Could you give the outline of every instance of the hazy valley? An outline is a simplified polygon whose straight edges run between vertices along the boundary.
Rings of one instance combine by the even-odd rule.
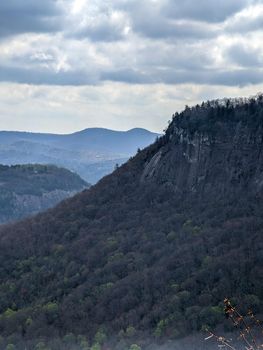
[[[135,154],[138,148],[143,148],[154,142],[158,134],[142,129],[134,129],[124,132],[110,130],[99,128],[93,128],[66,135],[47,134],[20,132],[12,132],[4,131],[0,132],[0,164],[10,165],[35,163],[40,164],[51,164],[67,168],[77,173],[86,181],[90,183],[95,183],[105,175],[113,171],[116,165],[124,163],[127,159]]]

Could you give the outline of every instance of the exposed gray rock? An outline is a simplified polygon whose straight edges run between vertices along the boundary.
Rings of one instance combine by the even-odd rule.
[[[178,127],[175,123],[171,126],[172,130],[169,136],[169,143],[165,143],[161,149],[157,152],[145,166],[144,172],[141,177],[142,182],[148,181],[165,182],[172,183],[175,190],[181,194],[188,192],[209,193],[211,196],[216,195],[224,195],[230,191],[235,192],[241,189],[255,192],[262,190],[263,182],[263,154],[262,149],[263,143],[261,126],[256,130],[251,131],[246,125],[240,123],[236,124],[234,128],[230,128],[227,124],[222,125],[220,132],[215,134],[197,130],[192,133],[188,130]]]

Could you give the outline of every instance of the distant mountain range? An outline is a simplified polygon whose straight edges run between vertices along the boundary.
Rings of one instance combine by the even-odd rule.
[[[49,165],[26,165],[6,166],[0,165],[0,224],[20,219],[32,215],[49,208],[55,205],[62,200],[71,196],[90,186],[76,174],[69,171],[69,170]]]
[[[228,298],[241,307],[242,314],[252,309],[257,316],[263,313],[263,94],[256,99],[209,101],[175,114],[164,135],[89,189],[63,202],[55,208],[19,223],[0,228],[0,329],[4,344],[0,349],[5,349],[11,338],[17,344],[16,349],[89,349],[107,349],[111,350],[200,349],[216,348],[218,344],[212,338],[206,343],[204,330],[211,329],[221,336],[220,329],[232,330],[231,315],[226,320],[223,299]],[[194,332],[199,334],[199,343],[194,340],[181,346],[174,346],[169,342],[181,337],[187,337]],[[168,347],[153,347],[151,341],[159,343],[166,342]],[[242,349],[230,334],[235,349]],[[248,316],[248,324],[257,323]],[[46,342],[41,348],[39,342]]]
[[[41,164],[52,164],[65,167],[78,173],[84,179],[90,183],[95,183],[102,177],[110,172],[115,168],[116,164],[122,164],[131,156],[135,154],[138,148],[143,148],[154,142],[159,135],[143,129],[137,128],[126,131],[116,131],[100,128],[90,128],[76,133],[63,135],[38,133],[4,131],[0,132],[0,163],[5,165],[36,163]]]

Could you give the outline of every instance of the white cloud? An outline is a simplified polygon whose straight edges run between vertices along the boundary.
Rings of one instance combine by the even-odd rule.
[[[223,0],[216,3],[210,0],[195,1],[161,0],[51,0],[39,3],[32,0],[25,0],[22,7],[20,0],[11,0],[0,4],[0,39],[0,90],[2,98],[0,102],[0,129],[10,128],[64,132],[91,126],[101,126],[123,129],[140,126],[159,131],[165,127],[166,121],[175,110],[209,97],[227,96],[258,92],[263,82],[263,51],[261,47],[263,30],[263,6],[261,1],[245,0]]]
[[[174,112],[182,110],[185,106],[202,102],[203,100],[221,98],[228,96],[236,97],[254,95],[256,91],[263,91],[263,84],[245,86],[241,87],[224,87],[216,85],[201,85],[183,84],[174,86],[162,84],[148,85],[129,85],[121,83],[106,83],[100,86],[71,87],[55,86],[51,88],[47,86],[37,86],[18,84],[0,84],[0,93],[1,97],[0,106],[0,130],[19,130],[23,131],[68,133],[90,127],[105,127],[118,130],[125,130],[135,127],[142,127],[161,133]]]
[[[250,32],[258,31],[262,32],[263,26],[263,4],[259,3],[255,4],[243,9],[243,10],[236,14],[230,19],[226,21],[225,26],[225,31],[227,32],[234,33],[242,35],[246,34]]]

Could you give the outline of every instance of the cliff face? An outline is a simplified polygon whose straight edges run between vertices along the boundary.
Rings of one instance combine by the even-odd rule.
[[[207,326],[213,328],[223,323],[222,301],[225,297],[232,298],[242,305],[245,311],[252,308],[257,313],[263,312],[263,246],[262,242],[263,226],[262,176],[263,172],[262,143],[263,133],[263,100],[260,96],[257,100],[241,101],[210,102],[184,111],[176,115],[163,136],[88,190],[62,203],[55,208],[23,222],[0,228],[0,329],[6,337],[23,331],[23,336],[34,337],[51,334],[55,337],[69,333],[84,334],[92,339],[98,330],[104,329],[110,335],[119,334],[115,339],[126,342],[126,330],[133,326],[135,336],[146,333],[164,339],[188,335]],[[9,318],[8,307],[15,311]],[[115,349],[124,349],[122,343]],[[33,323],[26,323],[30,317]]]
[[[240,191],[245,191],[256,194],[262,194],[263,178],[263,153],[262,149],[263,141],[263,131],[261,123],[255,125],[253,129],[241,121],[233,124],[230,117],[227,121],[217,123],[213,130],[207,131],[202,131],[201,125],[192,131],[181,127],[179,122],[175,119],[168,129],[164,145],[160,147],[157,151],[148,161],[141,177],[141,182],[145,183],[153,181],[159,184],[166,182],[172,185],[177,194],[196,194],[200,197],[205,195],[217,198],[224,196],[230,196],[236,194]]]

